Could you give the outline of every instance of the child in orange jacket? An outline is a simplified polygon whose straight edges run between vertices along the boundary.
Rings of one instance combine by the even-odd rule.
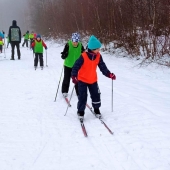
[[[84,111],[86,106],[87,100],[87,87],[89,90],[92,101],[92,106],[93,106],[96,117],[101,118],[102,118],[99,108],[101,106],[100,93],[100,92],[97,81],[97,74],[96,70],[98,65],[101,72],[107,77],[113,79],[111,80],[115,80],[116,78],[115,74],[111,73],[104,62],[102,57],[99,51],[101,47],[101,43],[100,42],[96,37],[92,35],[89,40],[88,43],[88,51],[83,53],[82,54],[79,59],[75,62],[74,66],[73,66],[71,74],[73,83],[77,84],[78,82],[78,88],[79,94],[78,99],[78,103],[77,107],[78,111],[77,113],[80,120],[81,121],[83,121],[84,117]]]

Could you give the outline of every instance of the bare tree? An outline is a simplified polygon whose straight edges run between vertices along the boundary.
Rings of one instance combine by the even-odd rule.
[[[128,53],[134,57],[140,55],[144,55],[146,60],[155,60],[159,59],[166,54],[170,54],[170,48],[169,50],[170,42],[169,38],[170,30],[170,0],[100,0],[53,0],[28,0],[35,5],[31,7],[32,21],[34,28],[40,32],[48,36],[49,35],[55,37],[64,37],[67,39],[69,35],[73,32],[77,31],[86,36],[93,34],[100,38],[104,45],[104,51],[108,48],[107,44],[112,41],[114,42],[114,46],[112,48],[120,47],[124,47]]]

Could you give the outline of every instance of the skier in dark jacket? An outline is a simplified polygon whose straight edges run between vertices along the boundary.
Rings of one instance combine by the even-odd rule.
[[[62,84],[62,90],[61,90],[64,97],[67,97],[69,89],[71,74],[72,68],[75,62],[80,56],[83,51],[84,53],[84,48],[81,42],[80,41],[80,37],[78,33],[73,33],[72,36],[71,40],[68,41],[64,48],[63,52],[60,54],[62,54],[61,58],[64,59],[64,76]],[[76,94],[78,95],[78,87],[79,86],[75,85]]]
[[[17,21],[15,20],[12,21],[12,26],[9,27],[9,34],[8,32],[9,38],[9,42],[11,45],[12,51],[11,60],[14,60],[14,51],[16,45],[18,58],[19,60],[21,56],[20,50],[21,36],[21,32],[20,27],[17,26]]]
[[[86,52],[82,53],[81,57],[76,61],[72,69],[71,76],[72,76],[72,80],[74,84],[78,84],[78,88],[79,94],[78,99],[78,103],[77,107],[78,111],[77,113],[80,120],[81,121],[83,121],[84,115],[84,111],[86,106],[87,100],[87,87],[89,90],[92,101],[92,105],[94,109],[94,112],[98,118],[102,118],[99,108],[101,106],[100,93],[100,92],[97,81],[97,74],[96,70],[98,65],[100,70],[105,76],[110,78],[115,81],[116,77],[116,76],[108,70],[107,66],[106,66],[100,53],[99,52],[101,45],[100,41],[94,36],[92,35],[89,40],[88,45],[88,52]]]

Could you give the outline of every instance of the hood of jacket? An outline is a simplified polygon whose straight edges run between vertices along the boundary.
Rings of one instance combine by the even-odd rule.
[[[12,26],[17,26],[17,21],[15,20],[12,21]]]

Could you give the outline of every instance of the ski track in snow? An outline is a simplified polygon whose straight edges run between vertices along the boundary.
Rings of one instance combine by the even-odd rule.
[[[0,54],[0,106],[0,166],[2,170],[80,170],[169,170],[170,168],[170,117],[169,113],[170,109],[170,71],[166,68],[157,68],[153,65],[146,68],[140,68],[134,67],[138,62],[124,58],[118,58],[102,53],[103,58],[109,70],[116,74],[117,80],[113,82],[113,112],[111,112],[111,93],[112,87],[111,80],[107,78],[98,70],[99,83],[99,87],[101,91],[101,99],[102,103],[101,110],[105,122],[115,135],[111,135],[101,122],[94,117],[88,108],[86,109],[85,120],[84,122],[88,137],[84,137],[81,127],[76,114],[77,98],[74,90],[71,105],[68,109],[66,116],[64,116],[67,106],[61,94],[61,87],[55,103],[54,101],[63,65],[63,61],[60,56],[63,46],[47,42],[48,46],[47,57],[48,66],[41,70],[39,66],[35,72],[33,65],[33,54],[29,49],[21,47],[21,60],[17,60],[15,55],[15,61],[10,61],[10,48],[6,49],[6,57],[4,60],[4,54]],[[44,66],[46,66],[46,54],[44,51]],[[91,105],[90,95],[88,95],[88,104]],[[71,82],[69,96],[73,87]]]

